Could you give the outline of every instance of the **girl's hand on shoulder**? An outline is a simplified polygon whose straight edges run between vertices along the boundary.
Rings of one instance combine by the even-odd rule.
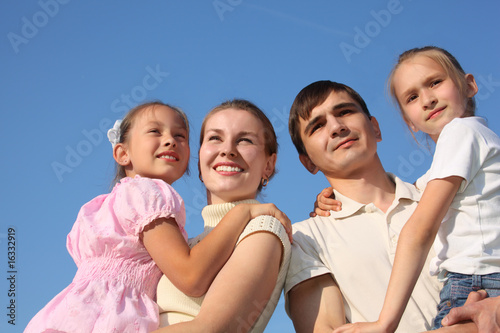
[[[264,215],[269,215],[274,217],[280,221],[284,228],[289,238],[290,242],[292,242],[292,229],[291,222],[287,215],[277,208],[274,204],[270,203],[266,203],[264,204],[240,204],[235,207],[243,206],[248,209],[248,212],[251,219]]]
[[[340,201],[336,200],[333,191],[333,187],[329,187],[324,189],[317,195],[316,200],[314,204],[314,211],[310,213],[310,217],[321,216],[325,217],[330,216],[330,210],[336,211],[340,211],[342,205]]]

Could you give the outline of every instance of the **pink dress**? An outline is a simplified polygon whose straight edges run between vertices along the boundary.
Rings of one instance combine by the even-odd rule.
[[[83,206],[67,239],[67,247],[78,268],[73,282],[53,299],[30,321],[25,332],[100,332],[104,333],[117,332],[149,332],[159,327],[159,311],[155,301],[157,284],[162,274],[139,239],[139,235],[148,224],[158,218],[174,218],[186,240],[184,203],[179,195],[171,186],[160,180],[137,177],[124,178],[114,188],[111,193],[98,196]]]

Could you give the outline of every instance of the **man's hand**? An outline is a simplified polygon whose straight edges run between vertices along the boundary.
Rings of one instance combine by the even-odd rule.
[[[487,293],[483,290],[470,293],[464,306],[451,309],[450,313],[443,319],[442,324],[444,326],[448,326],[465,321],[472,321],[477,325],[478,332],[485,333],[495,333],[500,332],[500,296],[492,298],[487,298]]]

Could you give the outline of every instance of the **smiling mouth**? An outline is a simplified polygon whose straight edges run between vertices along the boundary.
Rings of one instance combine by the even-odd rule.
[[[227,172],[241,172],[244,170],[238,167],[232,166],[228,166],[220,165],[215,168],[216,171]]]
[[[336,150],[345,146],[349,146],[357,140],[355,139],[350,139],[346,140],[342,142],[335,147],[335,151]]]
[[[178,160],[180,159],[172,154],[165,153],[158,155],[157,158],[162,159],[168,160],[171,161],[180,161]]]
[[[427,120],[429,120],[436,117],[437,116],[446,108],[444,107],[437,109],[434,111],[430,112],[430,113],[427,118]]]

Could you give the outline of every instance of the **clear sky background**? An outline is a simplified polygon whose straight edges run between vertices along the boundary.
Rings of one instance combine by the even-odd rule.
[[[193,237],[203,229],[200,212],[206,201],[204,188],[198,179],[197,158],[199,130],[203,116],[214,106],[227,99],[240,98],[249,99],[265,110],[275,127],[279,140],[278,173],[265,190],[261,200],[276,203],[294,222],[307,218],[316,194],[327,185],[323,175],[312,176],[302,167],[288,134],[287,125],[289,109],[297,93],[312,81],[327,79],[350,85],[362,95],[381,125],[383,140],[379,145],[379,153],[386,169],[411,182],[425,171],[430,161],[430,152],[415,144],[385,92],[386,78],[399,53],[409,48],[431,44],[445,48],[457,57],[466,71],[474,74],[479,86],[477,114],[486,117],[494,131],[500,132],[498,109],[500,102],[500,2],[455,0],[299,1],[229,0],[189,1],[120,1],[28,0],[0,2],[0,104],[2,115],[0,123],[0,171],[4,178],[0,188],[1,206],[0,229],[0,332],[22,332],[30,318],[72,281],[77,268],[66,250],[66,239],[80,207],[95,196],[109,191],[114,169],[110,143],[105,138],[105,131],[131,107],[156,98],[186,110],[191,122],[191,174],[173,184],[186,202],[188,234]],[[266,332],[293,332],[293,326],[284,311],[284,303],[281,299]],[[9,237],[15,240],[15,260],[10,268],[8,255]],[[10,303],[15,301],[15,326],[7,323]]]

